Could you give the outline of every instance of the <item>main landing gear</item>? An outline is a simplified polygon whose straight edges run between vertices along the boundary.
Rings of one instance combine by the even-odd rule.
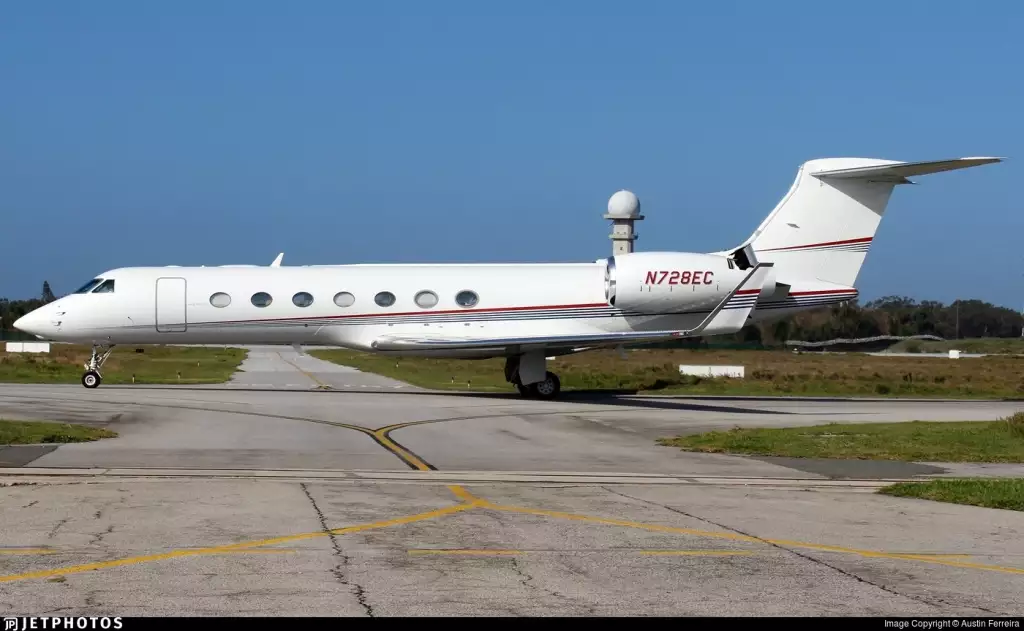
[[[506,380],[516,386],[520,394],[526,398],[551,399],[557,398],[560,393],[560,381],[558,376],[552,372],[546,370],[546,357],[542,354],[532,353],[506,358],[505,372]]]
[[[103,364],[109,356],[113,348],[112,344],[102,354],[98,352],[98,346],[93,346],[91,356],[89,362],[85,365],[86,371],[83,375],[81,380],[83,385],[87,388],[96,388],[102,383],[102,377],[99,371]]]

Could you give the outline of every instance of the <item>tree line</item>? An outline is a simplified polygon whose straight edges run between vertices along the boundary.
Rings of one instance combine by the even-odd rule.
[[[22,316],[44,305],[57,299],[50,287],[48,281],[44,281],[40,295],[37,297],[28,299],[12,300],[4,297],[0,297],[0,330],[9,330],[13,328],[13,323]]]
[[[781,344],[787,341],[817,342],[838,339],[856,339],[880,336],[934,336],[948,340],[970,338],[998,338],[1021,337],[1024,326],[1024,315],[1012,309],[975,299],[957,300],[947,304],[937,301],[920,301],[904,296],[887,296],[861,304],[856,300],[797,314],[775,322],[749,326],[734,337],[736,341]]]
[[[901,296],[887,296],[860,305],[858,300],[797,314],[775,322],[748,326],[731,338],[735,342],[749,343],[778,344],[794,340],[812,342],[842,338],[851,339],[881,336],[908,336],[931,335],[946,339],[990,337],[1002,338],[1022,336],[1024,316],[1018,311],[979,300],[959,300],[946,304],[936,301],[921,301]],[[48,282],[44,282],[39,297],[19,300],[0,299],[0,330],[11,329],[14,321],[29,312],[56,299]],[[730,336],[721,336],[718,340],[727,341]]]

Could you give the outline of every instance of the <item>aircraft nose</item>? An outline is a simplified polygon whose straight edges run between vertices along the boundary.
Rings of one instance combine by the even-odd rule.
[[[42,313],[42,309],[37,309],[25,315],[14,322],[13,326],[17,329],[30,334],[37,335],[43,334],[48,322],[44,313]]]

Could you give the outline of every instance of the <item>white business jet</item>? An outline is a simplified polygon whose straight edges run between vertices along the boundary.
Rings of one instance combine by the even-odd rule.
[[[87,389],[101,384],[101,368],[113,347],[120,344],[235,344],[326,345],[384,354],[473,358],[505,357],[505,376],[525,397],[552,398],[560,393],[559,377],[547,370],[546,358],[600,348],[736,333],[746,325],[849,300],[858,295],[855,283],[895,185],[910,183],[909,177],[1000,162],[1001,158],[967,158],[926,162],[902,162],[874,159],[836,158],[807,161],[800,167],[788,193],[746,241],[728,250],[710,253],[628,251],[595,262],[519,264],[438,264],[281,266],[281,256],[269,266],[135,267],[114,269],[96,276],[75,292],[25,315],[14,326],[44,339],[93,345],[93,352],[81,381]]]

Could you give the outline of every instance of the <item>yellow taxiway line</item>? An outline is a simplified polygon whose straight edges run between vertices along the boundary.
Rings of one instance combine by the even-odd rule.
[[[0,583],[27,579],[44,578],[151,562],[191,556],[205,556],[238,551],[307,539],[352,533],[421,521],[463,511],[473,507],[468,504],[460,504],[414,515],[324,531],[305,533],[218,546],[201,548],[181,549],[163,553],[130,557],[111,561],[98,562],[4,576],[0,576]]]
[[[975,563],[954,559],[968,555],[950,555],[883,552],[804,542],[762,538],[735,533],[709,531],[557,511],[496,504],[476,496],[460,485],[448,485],[448,489],[462,502],[451,506],[408,516],[330,530],[298,534],[211,547],[181,549],[162,553],[0,576],[0,583],[57,576],[185,557],[204,556],[243,551],[295,541],[335,535],[341,535],[422,521],[476,509],[532,515],[666,533],[727,540],[855,555],[863,557],[902,560],[964,568],[1024,575],[1024,569]],[[391,453],[416,470],[426,471],[435,469],[417,455],[390,438],[390,432],[405,427],[439,421],[417,421],[386,426],[373,430],[364,427],[328,421],[312,421],[357,431],[369,436]],[[747,551],[651,550],[643,553],[649,555],[674,556],[755,554]],[[409,554],[519,554],[513,550],[492,550],[436,551],[420,549]],[[47,554],[54,550],[40,549],[0,549],[0,554]],[[315,381],[320,381],[296,366],[295,367]]]

